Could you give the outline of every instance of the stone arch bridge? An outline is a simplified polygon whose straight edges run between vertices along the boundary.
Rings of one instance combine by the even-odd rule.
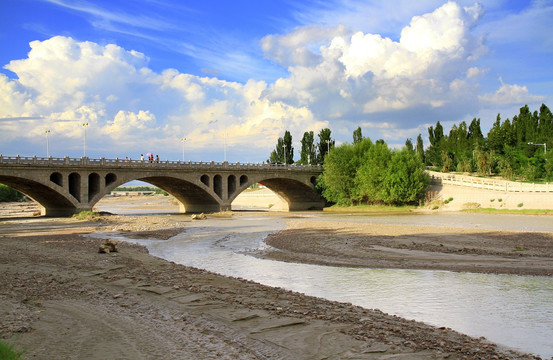
[[[170,161],[154,162],[136,160],[76,158],[7,157],[0,155],[0,182],[23,193],[37,202],[42,208],[42,215],[51,216],[69,216],[80,211],[89,210],[104,196],[120,185],[135,180],[139,180],[155,185],[173,196],[180,202],[180,212],[214,212],[230,210],[232,201],[244,190],[254,183],[261,183],[279,195],[288,205],[288,211],[322,209],[325,201],[313,190],[317,176],[323,172],[321,166],[270,166],[266,164],[215,163]]]

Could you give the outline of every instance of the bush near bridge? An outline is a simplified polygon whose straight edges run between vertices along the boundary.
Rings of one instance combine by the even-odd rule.
[[[417,204],[424,196],[429,183],[429,176],[425,172],[424,165],[421,158],[410,145],[400,150],[389,149],[387,144],[381,139],[374,143],[368,138],[359,139],[355,144],[346,143],[332,149],[324,158],[323,173],[319,178],[317,186],[328,201],[345,206],[364,204],[383,204],[394,205]]]
[[[14,189],[10,187],[3,184],[0,184],[0,202],[16,202],[23,201],[25,200],[25,196]]]

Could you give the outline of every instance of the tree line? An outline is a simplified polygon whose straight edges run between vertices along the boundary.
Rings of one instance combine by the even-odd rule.
[[[553,146],[553,114],[546,105],[542,104],[538,111],[531,112],[528,105],[521,107],[518,114],[502,121],[500,113],[485,137],[482,132],[480,126],[480,119],[474,118],[468,127],[464,121],[451,127],[448,135],[444,134],[443,128],[439,121],[435,125],[428,128],[430,145],[425,151],[420,133],[417,139],[416,151],[422,156],[426,164],[445,172],[455,171],[460,172],[476,172],[484,176],[499,175],[506,179],[531,181],[540,180],[553,181],[553,150]]]
[[[302,140],[301,159],[296,163],[307,164],[312,159],[317,159],[317,163],[323,164],[323,172],[317,182],[317,188],[327,201],[341,205],[372,204],[376,203],[393,205],[410,204],[417,204],[424,196],[429,183],[429,177],[426,173],[422,159],[409,142],[400,150],[390,149],[383,140],[378,140],[374,143],[368,138],[363,137],[361,128],[359,126],[353,133],[353,144],[345,143],[336,147],[334,140],[330,138],[331,133],[330,129],[322,129],[319,134],[319,140],[315,147],[313,140],[313,132],[305,132]],[[278,139],[276,148],[271,154],[269,161],[292,164],[293,151],[290,133],[286,131],[284,137]]]
[[[430,167],[443,172],[475,172],[483,176],[498,175],[510,180],[553,180],[553,114],[546,105],[542,104],[538,111],[531,112],[527,104],[520,108],[519,114],[502,121],[500,113],[486,136],[482,132],[479,118],[474,118],[468,125],[465,121],[453,125],[447,135],[439,121],[428,129],[429,146],[425,149],[421,133],[417,137],[415,145],[409,138],[402,149],[390,149],[382,139],[374,143],[368,138],[364,138],[359,126],[353,133],[353,143],[345,143],[336,147],[329,128],[319,131],[319,141],[315,145],[313,132],[304,132],[299,164],[323,164],[323,174],[318,178],[317,187],[327,201],[343,205],[381,203],[397,205],[404,204],[415,204],[424,198],[429,181],[425,168]],[[294,150],[290,133],[286,131],[284,137],[280,138],[268,161],[289,164],[293,163]]]
[[[326,155],[330,149],[334,147],[335,143],[331,138],[331,130],[328,128],[324,128],[319,131],[317,144],[315,143],[314,132],[310,131],[305,132],[301,141],[302,147],[300,153],[300,159],[295,162],[295,163],[304,165],[313,164],[322,164]],[[267,162],[271,163],[286,164],[290,164],[294,163],[294,149],[292,145],[292,137],[289,131],[286,130],[283,137],[280,137],[275,148],[271,153]]]

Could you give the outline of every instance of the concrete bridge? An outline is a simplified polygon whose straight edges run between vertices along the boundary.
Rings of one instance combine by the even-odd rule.
[[[288,211],[296,211],[322,208],[325,202],[314,190],[316,178],[323,172],[321,166],[294,166],[255,164],[168,161],[156,162],[117,159],[63,158],[16,157],[0,155],[0,182],[17,190],[36,201],[42,208],[42,214],[48,216],[69,216],[80,211],[91,210],[100,199],[118,186],[134,180],[139,180],[155,185],[173,196],[180,202],[180,212],[214,212],[230,210],[232,201],[244,190],[254,183],[261,183],[279,195],[288,205]]]

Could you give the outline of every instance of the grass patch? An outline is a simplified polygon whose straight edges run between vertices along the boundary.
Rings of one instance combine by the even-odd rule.
[[[496,200],[494,199],[490,199],[490,202],[494,202]]]
[[[524,204],[522,203],[520,203],[516,206],[520,208],[524,206]]]
[[[453,197],[451,197],[443,202],[445,203],[443,204],[447,204],[453,201],[454,200]]]
[[[18,360],[22,359],[21,355],[25,352],[22,351],[17,351],[14,346],[5,342],[1,340],[0,341],[0,359],[7,360]]]
[[[463,203],[463,210],[471,210],[478,209],[482,206],[478,203],[474,202]]]
[[[409,212],[417,208],[415,206],[411,206],[405,205],[401,206],[381,205],[369,205],[364,204],[364,205],[343,206],[333,205],[334,206],[324,208],[323,211],[334,212],[395,212]]]
[[[100,221],[103,219],[100,213],[91,211],[82,211],[78,213],[73,215],[73,218],[75,218],[79,220],[94,221]]]
[[[503,200],[504,199],[500,198],[499,197],[498,202],[502,202]]]

